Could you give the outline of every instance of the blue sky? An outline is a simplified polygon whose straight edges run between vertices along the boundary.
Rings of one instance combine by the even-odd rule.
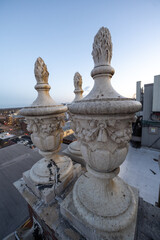
[[[121,94],[128,97],[132,97],[136,90],[136,81],[142,81],[143,84],[153,82],[154,75],[160,75],[160,0],[154,0],[80,0],[82,1],[63,0],[0,0],[0,67],[1,71],[0,80],[0,107],[15,106],[26,106],[31,104],[35,99],[37,95],[34,86],[36,82],[34,75],[34,64],[38,56],[43,58],[48,68],[50,74],[49,81],[51,88],[50,94],[57,103],[72,101],[74,97],[73,76],[77,70],[82,76],[84,89],[92,88],[94,80],[90,77],[90,73],[93,68],[93,62],[91,54],[92,50],[93,39],[99,28],[103,26],[108,27],[112,35],[113,49],[113,56],[111,64],[115,70],[115,74],[112,79],[112,84],[116,90]]]

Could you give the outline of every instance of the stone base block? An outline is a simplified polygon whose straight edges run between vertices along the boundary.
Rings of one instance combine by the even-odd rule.
[[[59,204],[73,187],[73,184],[71,184],[66,188],[66,192],[58,198],[56,197],[55,201],[49,204],[45,204],[43,200],[37,197],[30,188],[28,188],[23,178],[15,182],[14,185],[28,204],[29,206],[29,210],[31,217],[35,219],[43,230],[44,239],[47,240],[77,240],[85,240],[75,229],[71,227],[67,221],[62,217],[60,213]]]
[[[82,164],[84,166],[85,166],[85,162],[83,158],[78,155],[71,153],[68,149],[67,147],[66,149],[62,151],[63,154],[71,158],[72,160],[72,161]]]
[[[81,234],[88,240],[134,240],[135,238],[136,224],[137,217],[137,213],[134,220],[130,226],[127,226],[127,228],[117,232],[108,232],[100,231],[97,229],[93,227],[86,222],[81,217],[76,210],[73,203],[72,193],[71,191],[62,203],[61,202],[60,210],[63,217]],[[132,187],[131,187],[135,195],[137,207],[138,209],[138,190]]]
[[[73,172],[70,173],[63,181],[56,184],[50,184],[46,185],[40,184],[36,184],[31,180],[30,175],[30,170],[27,171],[23,173],[23,178],[26,184],[33,192],[37,197],[42,199],[46,203],[50,203],[56,197],[54,196],[58,196],[65,190],[66,186],[70,184],[71,182],[76,180],[79,176],[81,172],[81,165],[79,164],[75,164],[73,167]]]

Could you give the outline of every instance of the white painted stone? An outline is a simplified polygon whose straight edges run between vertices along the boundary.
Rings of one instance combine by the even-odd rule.
[[[94,60],[95,66],[91,73],[94,80],[94,86],[90,93],[80,101],[77,101],[68,106],[74,127],[75,134],[80,142],[82,154],[86,163],[87,173],[79,178],[74,186],[71,201],[74,206],[74,210],[69,210],[73,216],[72,224],[76,227],[74,221],[77,215],[81,227],[79,230],[85,236],[84,229],[88,228],[94,230],[100,236],[92,239],[134,239],[134,232],[132,232],[128,238],[128,231],[130,231],[132,225],[132,231],[135,231],[135,222],[137,210],[137,204],[136,197],[132,189],[117,176],[119,172],[119,167],[124,161],[128,151],[128,144],[131,137],[132,129],[132,123],[134,119],[135,112],[141,110],[141,104],[131,99],[123,97],[114,90],[111,84],[111,78],[114,73],[114,69],[110,65],[112,54],[112,45],[110,31],[106,28],[102,27],[98,32],[94,39],[92,55]],[[116,238],[109,238],[111,232]],[[120,238],[120,231],[124,232]],[[65,213],[63,217],[68,217]],[[87,235],[88,239],[92,238]],[[62,209],[62,214],[64,213]]]
[[[63,217],[61,216],[59,208],[59,204],[66,195],[70,189],[70,185],[65,189],[66,191],[62,194],[64,195],[56,197],[56,199],[52,202],[48,204],[45,203],[42,198],[37,197],[26,184],[22,178],[20,179],[14,183],[14,185],[22,196],[26,201],[32,209],[35,212],[34,217],[38,223],[43,230],[45,234],[45,238],[49,239],[53,239],[53,237],[59,240],[70,240],[83,239],[81,235],[65,221]],[[24,237],[24,239],[30,239],[28,240],[32,239],[28,237],[29,238]],[[24,232],[28,234],[28,231]],[[31,236],[33,236],[32,233]]]
[[[31,138],[34,144],[39,150],[40,154],[44,157],[34,165],[29,172],[28,183],[33,181],[33,186],[40,185],[46,185],[45,190],[47,186],[53,185],[53,190],[58,183],[62,183],[61,186],[66,186],[67,183],[73,175],[73,166],[72,162],[70,158],[66,156],[60,156],[57,154],[60,148],[63,137],[63,132],[62,127],[64,124],[64,114],[67,110],[66,106],[56,104],[49,94],[50,87],[48,83],[48,78],[49,74],[47,70],[47,67],[42,59],[38,58],[36,62],[34,71],[37,82],[35,88],[38,92],[38,96],[31,106],[23,108],[20,112],[21,115],[25,116],[28,131],[32,133]],[[37,190],[35,190],[37,195],[38,195]],[[50,193],[51,189],[48,190]],[[33,189],[36,189],[34,186]]]
[[[81,144],[79,140],[78,140],[69,144],[68,148],[65,151],[64,149],[64,154],[65,154],[70,157],[73,161],[83,164],[81,165],[85,165],[81,151]],[[74,76],[74,83],[75,91],[74,89],[75,97],[73,101],[73,102],[78,101],[79,101],[83,98],[82,81],[82,77],[77,71]],[[74,131],[74,123],[72,122],[71,125],[71,126]],[[72,117],[71,120],[71,121],[73,121]],[[77,139],[76,133],[75,136]]]
[[[79,141],[75,141],[73,142],[70,144],[69,144],[68,148],[71,153],[79,157],[82,157],[82,155],[80,151],[80,142]]]
[[[64,199],[66,200],[61,203],[60,210],[64,218],[80,233],[88,240],[133,240],[135,236],[136,226],[136,218],[137,212],[136,212],[135,211],[135,216],[131,224],[129,225],[128,223],[127,227],[122,229],[123,230],[116,231],[110,232],[112,231],[106,231],[100,230],[92,225],[89,225],[87,221],[78,213],[76,208],[73,202],[72,192]],[[129,187],[130,189],[133,193],[135,198],[136,206],[135,205],[136,211],[137,211],[138,205],[138,190],[132,187]],[[95,215],[93,214],[92,213],[92,217],[93,221],[95,219]]]
[[[73,101],[78,101],[82,99],[83,97],[82,93],[83,95],[82,83],[82,76],[78,73],[80,72],[76,72],[74,76],[74,83],[75,91],[74,89],[75,97]]]
[[[52,160],[47,160],[44,158],[39,161],[34,165],[33,166],[30,171],[30,177],[34,183],[39,184],[44,184],[47,182],[50,183],[54,183],[63,182],[63,181],[67,176],[71,174],[73,169],[73,165],[69,157],[65,156],[56,155],[52,157]],[[48,176],[49,178],[49,182],[48,181]],[[56,167],[55,165],[56,163]]]
[[[82,155],[78,154],[82,152],[77,151],[76,153],[75,148],[70,151],[69,148],[73,146],[69,146],[72,144],[69,144],[68,148],[64,149],[63,152],[64,155],[69,156],[72,160],[73,161],[79,163],[84,166],[85,166],[85,162]],[[73,141],[76,143],[77,143],[77,141]],[[72,153],[73,150],[73,155]]]
[[[63,178],[63,181],[56,182],[56,184],[51,183],[47,185],[42,183],[37,183],[31,179],[31,175],[30,170],[27,171],[23,173],[23,178],[27,186],[39,199],[43,200],[45,204],[48,204],[52,202],[56,196],[60,196],[63,191],[65,190],[66,186],[70,185],[73,182],[80,176],[81,170],[81,165],[79,164],[75,164],[73,167],[73,171],[72,171]]]

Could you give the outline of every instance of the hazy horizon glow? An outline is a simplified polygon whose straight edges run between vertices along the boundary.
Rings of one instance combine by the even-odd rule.
[[[159,15],[160,4],[159,0],[139,0],[132,1],[124,0],[120,1],[116,0],[111,1],[107,0],[81,1],[48,0],[48,1],[37,0],[33,1],[7,0],[0,0],[0,32],[1,36],[0,53],[1,78],[0,107],[25,106],[32,104],[37,96],[37,92],[34,88],[36,81],[34,75],[34,63],[39,56],[42,57],[46,64],[49,72],[49,83],[51,87],[50,94],[57,103],[70,102],[74,99],[74,93],[73,76],[77,71],[82,75],[83,83],[83,89],[86,89],[85,94],[92,88],[94,82],[90,75],[90,73],[94,66],[91,54],[93,41],[96,34],[100,27],[104,26],[109,28],[112,36],[113,48],[113,56],[111,64],[115,70],[115,74],[112,79],[112,84],[116,91],[127,97],[132,97],[136,91],[136,81],[142,81],[142,84],[152,83],[155,75],[160,75],[160,30],[159,26],[160,20],[160,13]]]

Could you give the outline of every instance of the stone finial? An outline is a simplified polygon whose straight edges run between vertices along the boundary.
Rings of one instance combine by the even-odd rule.
[[[75,90],[82,90],[82,76],[78,73],[80,72],[76,72],[74,76],[74,84]]]
[[[40,57],[38,58],[37,59],[35,63],[34,71],[35,77],[37,81],[37,83],[48,83],[48,79],[49,73],[47,69],[47,67],[42,58]]]
[[[63,138],[63,130],[65,114],[67,110],[67,106],[57,105],[52,98],[49,93],[50,87],[48,83],[48,78],[49,74],[46,65],[40,56],[36,61],[34,71],[37,82],[35,88],[38,92],[38,96],[31,106],[23,108],[20,112],[21,115],[25,116],[28,131],[31,132],[31,138],[33,143],[38,149],[43,158],[33,165],[26,176],[26,183],[29,187],[37,196],[42,198],[45,202],[51,201],[51,196],[55,198],[56,190],[58,185],[59,189],[58,191],[62,191],[72,177],[73,165],[71,159],[65,156],[60,156],[57,154],[60,148]],[[41,190],[36,186],[45,185],[45,191]],[[62,182],[62,184],[59,188],[59,186]],[[50,186],[48,190],[48,186]]]
[[[65,150],[65,153],[69,155],[74,161],[79,163],[84,164],[84,161],[81,152],[80,147],[81,149],[81,145],[79,140],[78,140],[76,141],[75,141],[70,144],[69,145],[67,150]],[[73,79],[74,83],[75,91],[74,89],[75,97],[72,103],[76,101],[78,101],[82,99],[83,97],[82,81],[82,77],[79,72],[76,72]],[[70,113],[69,114],[71,122],[71,127],[73,130],[74,132],[74,122],[72,121],[72,117]]]
[[[125,239],[129,240],[134,239],[135,224],[137,207],[137,198],[132,189],[117,176],[120,170],[120,166],[124,161],[127,154],[132,131],[132,122],[134,119],[135,112],[141,110],[141,104],[131,99],[125,98],[115,91],[111,84],[111,79],[114,73],[114,69],[110,65],[112,54],[112,45],[110,31],[106,28],[102,27],[95,36],[92,53],[95,64],[94,68],[91,73],[94,80],[94,85],[90,93],[80,101],[77,101],[68,106],[73,120],[75,131],[75,135],[81,144],[81,152],[86,164],[87,174],[81,175],[74,185],[72,193],[72,202],[67,203],[69,211],[67,217],[71,219],[70,223],[83,234],[88,239],[93,239],[93,231],[95,239]],[[75,208],[73,213],[70,207],[72,204]],[[87,222],[89,227],[87,228]]]
[[[74,83],[75,91],[74,89],[75,97],[74,101],[77,101],[82,99],[83,98],[82,93],[83,95],[82,82],[82,76],[78,73],[80,72],[76,72],[74,76]]]
[[[108,28],[103,27],[101,28],[100,28],[94,39],[92,55],[94,60],[95,66],[106,65],[110,65],[111,60],[112,56],[112,43],[111,36],[110,32]]]
[[[37,81],[37,85],[36,83],[35,88],[36,89],[38,93],[38,97],[37,98],[32,104],[32,106],[43,106],[54,105],[56,104],[52,98],[51,97],[49,93],[50,88],[51,88],[49,84],[48,83],[49,71],[48,73],[47,67],[44,61],[41,57],[38,57],[35,63],[34,70],[35,77]]]

